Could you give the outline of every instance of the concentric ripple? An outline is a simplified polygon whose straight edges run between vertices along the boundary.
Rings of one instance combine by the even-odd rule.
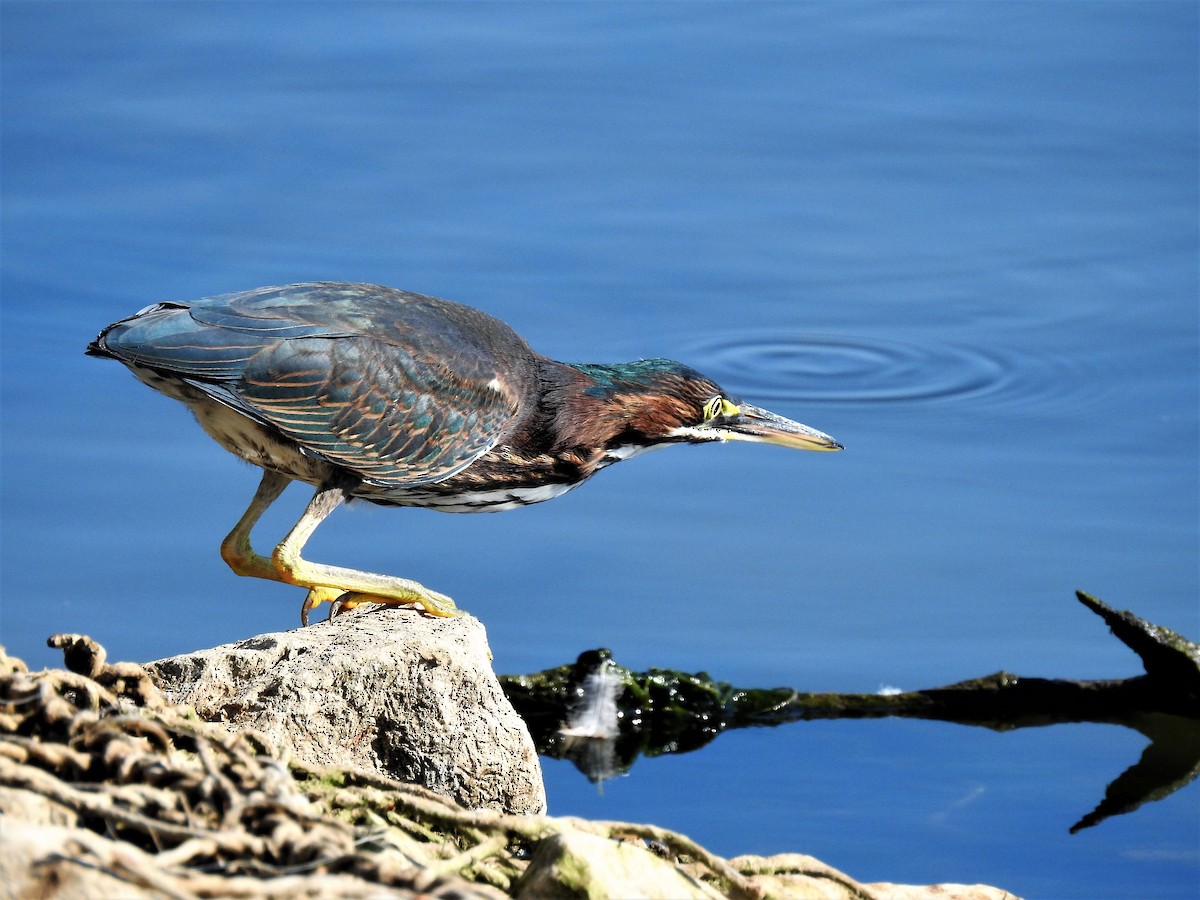
[[[685,356],[718,382],[749,399],[797,401],[811,403],[907,403],[953,401],[989,396],[994,403],[1054,403],[1067,400],[1093,380],[1064,360],[1023,355],[1017,352],[933,343],[919,343],[841,335],[740,333],[713,340],[702,339],[684,346]]]

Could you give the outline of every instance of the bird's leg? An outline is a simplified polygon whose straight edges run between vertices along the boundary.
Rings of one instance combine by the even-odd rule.
[[[267,508],[278,498],[291,479],[271,471],[264,471],[263,477],[250,504],[238,522],[221,544],[221,556],[237,575],[280,581],[280,576],[270,558],[259,555],[251,548],[250,537],[251,531]]]
[[[430,590],[415,581],[396,577],[310,562],[301,557],[301,550],[319,524],[346,499],[347,493],[344,485],[331,481],[319,487],[298,522],[274,551],[271,560],[280,580],[311,589],[302,609],[302,622],[306,623],[309,610],[323,602],[339,600],[348,607],[367,602],[398,604],[417,603],[434,616],[453,616],[459,613],[449,597]]]

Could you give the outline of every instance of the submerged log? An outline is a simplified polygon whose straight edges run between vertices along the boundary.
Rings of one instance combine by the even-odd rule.
[[[1073,722],[1099,722],[1134,728],[1151,740],[1141,760],[1112,783],[1101,805],[1072,828],[1073,832],[1178,790],[1200,774],[1200,648],[1190,640],[1127,612],[1118,612],[1085,592],[1076,592],[1080,603],[1103,618],[1115,636],[1141,657],[1146,674],[1131,678],[1106,680],[1073,680],[1018,676],[1004,671],[945,686],[914,691],[855,694],[802,692],[790,688],[744,689],[711,678],[705,673],[688,674],[659,668],[636,674],[614,662],[606,649],[586,651],[573,663],[530,675],[501,676],[501,685],[528,724],[540,754],[569,759],[596,783],[628,770],[639,755],[652,756],[696,750],[728,729],[819,719],[901,717],[932,719],[1004,730]],[[597,724],[597,708],[604,703],[612,709],[613,722]],[[609,692],[608,699],[596,696],[597,689]],[[596,731],[589,741],[585,725]]]

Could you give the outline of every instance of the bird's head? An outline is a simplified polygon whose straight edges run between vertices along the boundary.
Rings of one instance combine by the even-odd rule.
[[[843,446],[830,436],[802,424],[735,399],[702,374],[674,360],[652,359],[615,365],[575,367],[588,376],[592,383],[584,393],[605,401],[624,421],[624,432],[615,439],[617,443],[647,447],[675,442],[700,443],[734,440],[773,444],[796,449],[827,451],[841,450]]]

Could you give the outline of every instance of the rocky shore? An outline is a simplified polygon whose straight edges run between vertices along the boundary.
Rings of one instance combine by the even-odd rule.
[[[362,609],[328,622],[142,665],[106,662],[104,650],[84,636],[60,635],[50,640],[64,651],[66,668],[30,673],[20,660],[0,654],[0,897],[177,898],[207,897],[652,898],[943,898],[997,900],[1013,895],[990,886],[865,884],[801,853],[721,859],[686,837],[654,826],[547,816],[540,766],[529,731],[508,702],[493,672],[483,627],[474,618],[430,619],[403,608]]]

